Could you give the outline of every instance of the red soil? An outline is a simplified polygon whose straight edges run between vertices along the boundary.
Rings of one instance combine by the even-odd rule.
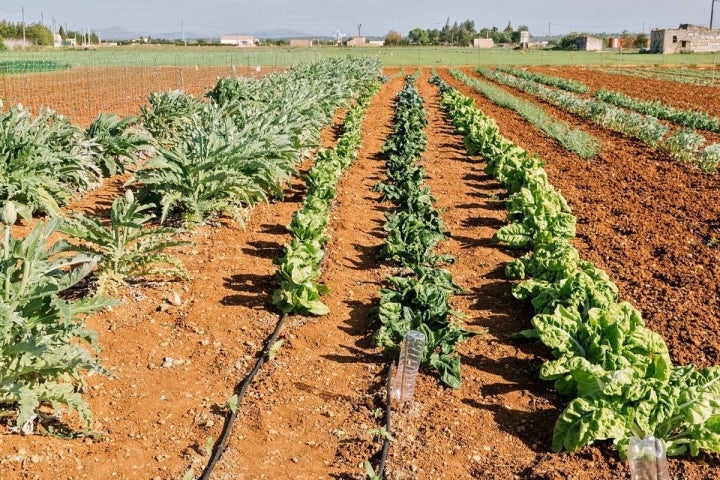
[[[2,479],[179,479],[191,467],[197,476],[208,459],[204,445],[218,437],[227,401],[236,383],[247,374],[278,317],[272,305],[274,259],[289,236],[284,227],[304,196],[301,182],[296,180],[283,201],[257,207],[245,230],[224,222],[201,227],[188,236],[195,244],[182,250],[179,256],[193,276],[191,281],[136,288],[123,294],[124,305],[91,318],[87,324],[99,332],[102,363],[119,377],[115,380],[91,376],[87,393],[101,437],[75,440],[7,435],[0,438]],[[564,404],[549,384],[538,379],[536,371],[549,352],[538,344],[514,344],[510,334],[528,326],[532,311],[510,297],[511,284],[503,275],[504,264],[518,254],[496,246],[490,238],[504,222],[503,189],[483,172],[483,159],[466,156],[462,142],[439,110],[437,89],[427,83],[429,68],[416,85],[426,102],[428,143],[423,160],[429,174],[428,181],[452,236],[439,247],[457,258],[449,270],[468,293],[454,297],[454,306],[465,313],[468,328],[488,330],[461,345],[463,384],[459,390],[444,389],[433,375],[420,375],[413,403],[394,413],[387,479],[482,479],[592,480],[626,478],[629,472],[610,445],[597,445],[573,454],[549,452],[553,425]],[[384,177],[384,161],[379,151],[392,126],[393,98],[404,82],[394,69],[386,72],[392,78],[372,101],[363,125],[363,147],[341,183],[333,212],[323,278],[332,290],[325,300],[332,313],[322,318],[289,317],[278,356],[264,367],[243,401],[228,447],[212,479],[361,479],[366,459],[377,465],[380,444],[369,431],[381,425],[375,414],[383,404],[387,360],[372,344],[368,316],[389,269],[376,262],[386,208],[370,188]],[[703,174],[637,142],[566,115],[566,119],[602,138],[603,154],[589,161],[581,160],[513,114],[487,101],[441,72],[446,81],[457,86],[498,122],[504,136],[544,158],[551,181],[565,195],[578,219],[577,245],[582,256],[606,271],[620,288],[620,295],[641,310],[650,327],[664,336],[677,363],[720,364],[718,339],[720,251],[711,240],[720,237],[720,206],[716,200],[720,177]],[[718,455],[705,455],[698,459],[671,459],[671,474],[685,480],[715,479],[718,475]],[[72,210],[101,211],[122,189],[119,179],[72,205]],[[176,291],[183,302],[176,307],[163,299]],[[138,101],[123,108],[137,112]],[[329,128],[324,143],[335,141]],[[177,361],[167,368],[167,356]],[[623,85],[640,80],[623,78]]]

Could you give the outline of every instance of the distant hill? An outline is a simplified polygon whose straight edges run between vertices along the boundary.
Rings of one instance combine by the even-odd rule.
[[[276,29],[273,30],[250,32],[241,31],[237,32],[214,32],[211,34],[205,34],[194,32],[185,32],[185,38],[189,40],[196,39],[219,39],[220,35],[231,34],[245,34],[252,35],[261,39],[278,39],[301,38],[314,38],[318,36],[309,33],[291,29]],[[182,32],[145,32],[133,31],[120,27],[114,26],[96,30],[96,32],[102,40],[114,41],[121,40],[128,40],[142,36],[149,36],[153,38],[168,39],[180,39],[182,36]]]
[[[96,30],[96,34],[103,40],[115,41],[118,40],[128,40],[139,37],[141,33],[128,30],[120,27],[115,26],[113,27],[109,27]]]
[[[262,31],[257,31],[252,33],[252,35],[258,38],[265,39],[278,39],[301,38],[314,38],[318,36],[309,33],[291,29],[274,29],[276,30]]]

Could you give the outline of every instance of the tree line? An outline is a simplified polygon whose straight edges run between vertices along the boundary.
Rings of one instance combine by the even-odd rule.
[[[482,28],[478,31],[473,20],[468,19],[459,23],[455,20],[451,25],[449,17],[441,29],[434,28],[428,29],[417,27],[411,30],[405,38],[394,30],[387,34],[385,40],[386,45],[422,45],[439,46],[443,45],[450,46],[470,46],[475,38],[490,38],[496,43],[516,43],[520,41],[520,32],[529,30],[524,24],[515,29],[509,21],[507,26],[502,30],[495,26]]]
[[[36,23],[25,25],[22,22],[14,23],[3,19],[0,23],[0,49],[2,49],[2,39],[26,39],[30,44],[40,46],[52,46],[54,42],[53,33],[49,28],[40,23]],[[76,39],[78,45],[87,44],[99,44],[99,37],[93,32],[66,31],[61,25],[58,31],[58,33],[63,40],[72,38]]]

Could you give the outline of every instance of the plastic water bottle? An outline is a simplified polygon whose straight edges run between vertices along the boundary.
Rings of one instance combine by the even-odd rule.
[[[631,475],[631,480],[670,480],[664,443],[661,439],[657,439],[652,436],[647,436],[641,440],[639,437],[631,437],[628,449],[628,459]]]
[[[422,359],[425,343],[425,335],[421,332],[414,330],[409,330],[406,334],[402,343],[398,364],[393,381],[391,391],[391,398],[401,404],[411,400],[414,392],[417,374]]]

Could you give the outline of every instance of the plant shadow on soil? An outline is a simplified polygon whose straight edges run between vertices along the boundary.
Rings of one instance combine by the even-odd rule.
[[[348,262],[351,263],[355,270],[367,270],[368,266],[378,261],[378,256],[383,244],[380,244],[371,246],[361,245],[356,243],[351,246],[358,252],[359,258],[357,259],[353,259],[347,258]]]
[[[553,426],[561,411],[560,405],[565,404],[554,390],[551,382],[546,382],[539,379],[538,375],[541,359],[537,357],[527,360],[509,356],[498,358],[491,358],[480,355],[467,356],[463,355],[460,360],[464,365],[472,366],[486,373],[500,377],[508,383],[484,383],[480,389],[480,398],[466,398],[461,401],[471,407],[488,411],[493,415],[498,428],[519,439],[530,449],[536,453],[549,452]],[[517,393],[519,389],[523,391],[523,397],[528,396],[528,410],[510,408],[503,403],[502,396]],[[531,355],[538,355],[542,353],[539,345],[529,343],[519,349]],[[506,344],[510,343],[501,339],[501,343]]]
[[[272,309],[272,293],[275,287],[274,276],[270,275],[242,274],[236,274],[224,279],[224,288],[243,293],[224,296],[219,302],[225,306],[237,306],[241,305],[253,309]]]
[[[281,255],[282,255],[282,247],[275,242],[265,241],[251,241],[246,244],[252,248],[242,248],[241,251],[246,254],[255,257],[268,259],[272,259]]]
[[[277,224],[262,224],[258,230],[260,233],[265,234],[283,236],[290,234],[285,225]]]

